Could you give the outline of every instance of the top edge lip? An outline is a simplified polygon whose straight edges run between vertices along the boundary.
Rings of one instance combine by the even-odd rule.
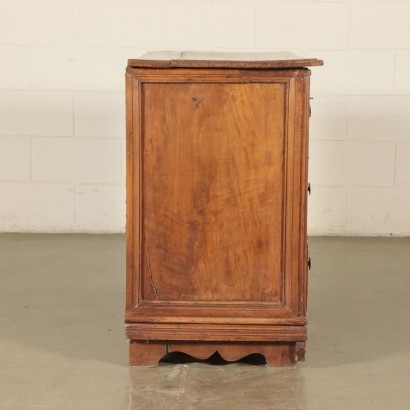
[[[268,60],[245,60],[241,61],[231,60],[180,60],[168,60],[128,59],[128,67],[133,68],[295,68],[323,66],[325,61],[318,59],[279,60],[274,61]]]
[[[273,51],[229,52],[185,51],[151,51],[138,58],[128,60],[128,67],[135,68],[298,68],[324,65],[323,60],[316,58],[306,58],[287,51]]]

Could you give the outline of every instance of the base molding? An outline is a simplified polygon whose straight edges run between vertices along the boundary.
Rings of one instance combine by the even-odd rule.
[[[136,340],[198,341],[217,342],[280,342],[304,342],[307,338],[306,325],[259,325],[255,324],[245,325],[232,324],[186,323],[182,324],[166,323],[126,323],[126,334],[128,339]]]
[[[264,356],[268,366],[283,367],[294,367],[298,360],[304,361],[304,342],[197,342],[175,341],[157,341],[137,340],[131,339],[130,343],[129,360],[129,366],[156,366],[161,359],[168,353],[177,352],[185,353],[197,359],[207,359],[216,352],[220,354],[222,358],[228,361],[235,361],[251,354],[258,353]]]

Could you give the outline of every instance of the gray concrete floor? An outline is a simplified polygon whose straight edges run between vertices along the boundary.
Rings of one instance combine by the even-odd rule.
[[[165,364],[157,368],[127,368],[127,347],[123,326],[124,290],[124,237],[120,235],[62,235],[4,234],[0,237],[0,409],[84,409],[88,410],[159,409],[287,409],[390,409],[410,409],[410,239],[386,238],[310,238],[310,246],[313,262],[309,287],[309,338],[306,361],[294,369],[278,369],[241,363],[215,366],[207,363]]]

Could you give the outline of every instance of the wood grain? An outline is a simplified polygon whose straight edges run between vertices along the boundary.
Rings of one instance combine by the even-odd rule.
[[[168,353],[167,346],[164,342],[152,341],[143,341],[131,340],[129,347],[129,366],[156,366],[161,359]]]
[[[285,86],[280,84],[143,84],[144,111],[143,184],[143,235],[144,239],[142,300],[181,301],[254,301],[279,303],[281,296],[282,249],[283,219],[282,215],[284,151],[284,110]]]
[[[315,58],[307,58],[301,57],[289,52],[242,52],[238,53],[232,52],[210,52],[188,51],[174,52],[176,51],[159,51],[155,52],[150,52],[137,59],[131,59],[127,62],[129,67],[143,67],[166,68],[172,67],[179,68],[296,68],[323,65],[323,61]]]
[[[130,364],[155,364],[168,349],[178,348],[203,356],[216,349],[229,360],[238,360],[239,356],[258,352],[264,354],[269,365],[287,366],[304,357],[306,336],[307,242],[306,228],[309,95],[309,69],[300,67],[300,61],[288,55],[266,57],[271,65],[264,69],[247,69],[263,61],[254,56],[209,56],[200,61],[198,56],[186,54],[177,58],[175,63],[171,55],[154,63],[147,57],[147,67],[130,62],[126,76],[127,126],[127,275],[126,332],[130,343]],[[285,60],[294,68],[276,69]],[[222,64],[229,63],[228,68],[218,68],[215,61]]]
[[[268,325],[255,324],[251,325],[218,324],[216,323],[208,324],[194,324],[188,323],[184,324],[152,323],[135,323],[133,324],[126,324],[126,333],[128,338],[136,340],[179,340],[202,341],[255,341],[259,342],[268,341],[307,341],[306,326]]]

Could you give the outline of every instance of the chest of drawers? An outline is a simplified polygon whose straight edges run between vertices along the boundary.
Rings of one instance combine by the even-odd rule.
[[[306,336],[306,310],[308,261],[306,228],[309,95],[310,66],[323,64],[319,59],[303,59],[287,53],[238,54],[224,53],[170,53],[150,53],[137,60],[129,60],[126,76],[127,125],[127,269],[126,335],[130,340],[130,365],[153,365],[169,352],[180,351],[198,358],[207,358],[217,350],[225,360],[235,360],[252,353],[263,353],[268,365],[290,366],[303,359]]]

